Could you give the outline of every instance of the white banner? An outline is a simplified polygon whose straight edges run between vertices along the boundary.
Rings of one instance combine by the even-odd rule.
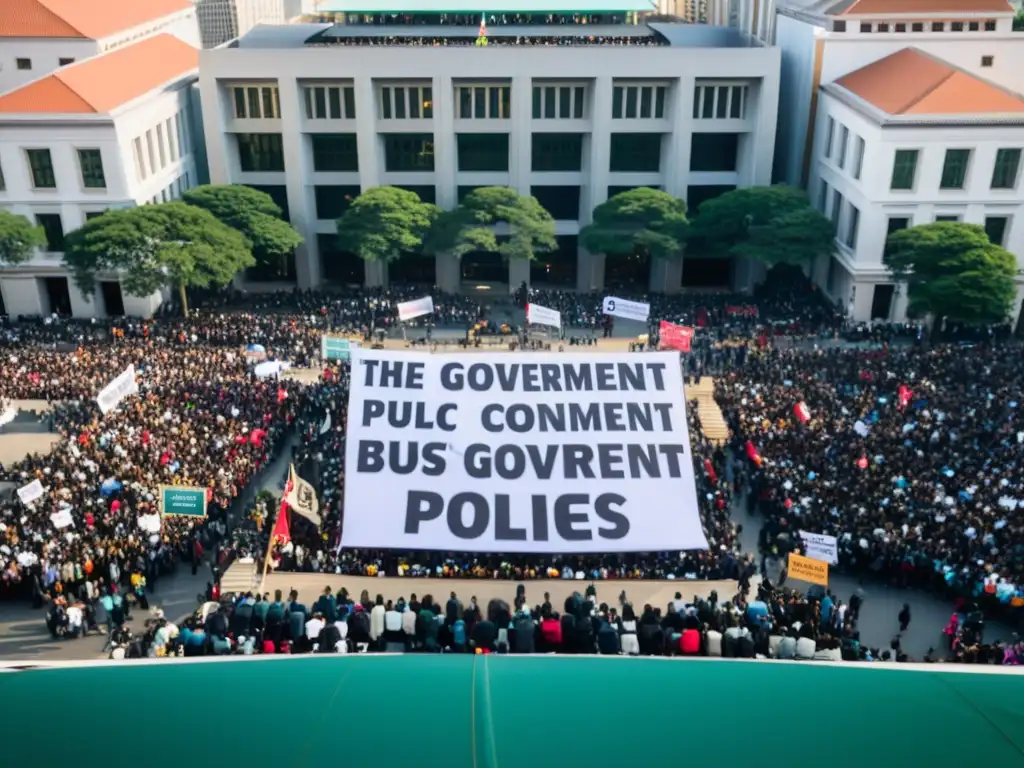
[[[14,421],[17,415],[17,410],[12,405],[8,405],[0,415],[0,426],[4,426]]]
[[[549,326],[560,328],[561,324],[560,312],[537,304],[531,303],[527,305],[527,322],[533,324]]]
[[[434,312],[434,304],[431,296],[426,296],[419,299],[401,303],[397,305],[400,321],[407,321],[425,315],[430,314]]]
[[[603,314],[641,322],[647,322],[650,314],[650,304],[646,303],[627,300],[616,297],[605,297],[603,301],[602,310]]]
[[[838,564],[838,553],[837,538],[829,535],[810,533],[803,531],[799,531],[799,535],[802,541],[805,556],[814,559],[824,561],[832,565]]]
[[[159,514],[151,514],[147,515],[140,515],[137,519],[137,523],[139,528],[146,533],[152,534],[156,534],[160,533],[162,526],[162,520]]]
[[[253,370],[256,377],[261,379],[272,377],[279,377],[282,372],[290,369],[291,364],[283,361],[268,361],[256,365]]]
[[[129,365],[126,370],[107,385],[98,395],[96,399],[102,413],[106,414],[117,406],[125,397],[138,393],[139,389],[136,381],[134,365]]]
[[[65,508],[51,515],[50,516],[51,521],[57,529],[61,529],[73,525],[73,520],[70,509]]]
[[[553,355],[549,353],[434,354],[384,350],[352,350],[352,374],[346,447],[344,547],[508,553],[578,553],[647,552],[708,548],[699,514],[678,353]]]
[[[40,480],[36,479],[25,486],[18,489],[17,494],[22,503],[29,504],[40,498],[44,495],[45,490]]]

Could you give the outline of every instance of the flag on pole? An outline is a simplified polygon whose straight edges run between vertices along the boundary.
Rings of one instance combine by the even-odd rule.
[[[271,535],[269,550],[272,551],[275,544],[286,545],[291,539],[290,535],[289,512],[288,504],[283,497],[279,510]]]
[[[481,18],[478,34],[478,38],[486,38],[487,34],[486,21],[486,14],[482,13]]]
[[[794,405],[793,412],[797,419],[802,423],[806,423],[810,420],[811,416],[809,409],[802,400]]]
[[[319,527],[321,523],[321,519],[318,513],[318,500],[317,495],[311,484],[301,478],[295,471],[294,466],[290,465],[288,486],[285,493],[284,500],[291,509]]]

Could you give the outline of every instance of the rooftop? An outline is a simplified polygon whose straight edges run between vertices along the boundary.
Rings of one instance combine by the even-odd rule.
[[[372,14],[455,13],[489,14],[506,13],[571,13],[576,12],[605,13],[631,11],[654,12],[658,4],[653,0],[485,0],[481,2],[473,0],[390,0],[325,0],[315,8],[317,13],[330,13],[335,12]]]
[[[479,32],[477,27],[436,25],[391,26],[363,25],[336,25],[325,30],[308,42],[312,44],[334,40],[356,39],[360,38],[379,39],[395,37],[406,38],[478,38]],[[644,25],[530,25],[526,26],[506,25],[488,26],[487,34],[488,39],[524,37],[654,37],[652,30]]]
[[[464,654],[226,657],[200,660],[162,659],[32,668],[0,673],[6,733],[32,735],[58,711],[73,711],[86,691],[92,712],[119,713],[130,702],[173,701],[159,714],[161,755],[190,755],[198,765],[226,749],[234,765],[285,766],[341,761],[357,752],[403,760],[383,746],[413,733],[413,763],[450,768],[495,768],[527,761],[532,768],[635,765],[640,748],[654,761],[675,765],[756,766],[760,768],[792,768],[794,752],[782,742],[810,733],[831,766],[1020,766],[1024,749],[1024,676],[1008,668],[967,665],[932,665],[565,656],[479,656]],[[45,764],[108,768],[111,760],[106,750],[83,749],[81,738],[48,738]],[[739,700],[778,693],[774,704],[751,710],[742,725],[735,721]],[[266,691],[274,706],[262,715],[251,707],[253,690]],[[398,706],[373,706],[382,696]],[[833,703],[832,712],[823,711],[825,698]]]
[[[937,15],[974,17],[998,14],[1011,14],[1014,10],[1006,0],[780,0],[778,7],[784,13],[808,15],[814,17],[859,16],[872,16],[933,17]]]
[[[896,116],[1024,115],[1024,97],[1001,88],[914,48],[905,48],[836,80],[837,85],[886,114]]]
[[[162,34],[62,68],[49,75],[0,96],[0,114],[106,114],[149,92],[177,80],[198,69],[198,50],[172,35]]]
[[[101,39],[193,7],[190,0],[0,0],[0,38],[54,38]]]

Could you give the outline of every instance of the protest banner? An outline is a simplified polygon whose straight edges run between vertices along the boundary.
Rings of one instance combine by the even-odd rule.
[[[45,490],[40,480],[36,479],[30,483],[18,489],[17,494],[22,503],[26,504],[30,504],[43,496],[45,492]]]
[[[161,486],[159,490],[160,511],[162,516],[205,517],[207,513],[206,509],[207,501],[207,490],[203,488],[176,486]]]
[[[139,528],[146,533],[151,534],[159,534],[162,528],[162,521],[160,516],[155,514],[141,515],[137,518],[137,523]]]
[[[359,342],[350,340],[346,338],[326,335],[321,336],[321,357],[325,360],[348,360],[350,355],[350,350],[355,347],[359,347]]]
[[[561,323],[560,312],[543,306],[531,303],[527,305],[527,322],[531,324],[549,326],[557,328],[561,328]]]
[[[627,300],[616,297],[606,297],[603,299],[602,310],[603,314],[641,322],[647,322],[650,314],[650,304],[648,303]]]
[[[138,393],[139,389],[136,379],[134,365],[129,365],[126,370],[109,383],[97,396],[96,400],[101,411],[104,415],[115,408],[125,397]]]
[[[824,586],[828,586],[829,563],[794,553],[790,553],[788,557],[788,578],[801,580],[813,584]]]
[[[50,518],[55,528],[60,529],[73,525],[73,519],[69,508],[64,508],[50,515]]]
[[[832,565],[838,565],[838,542],[836,537],[823,534],[810,533],[800,530],[799,535],[802,541],[805,555],[810,558],[823,561]]]
[[[683,352],[690,352],[692,339],[694,335],[694,329],[665,321],[661,321],[659,328],[659,340],[661,349],[673,349]]]
[[[707,549],[700,521],[681,370],[675,353],[573,354],[569,360],[541,353],[461,355],[354,349],[346,454],[344,547],[496,552],[593,553]]]
[[[419,299],[401,303],[399,302],[397,306],[400,321],[408,321],[424,315],[431,314],[434,312],[434,304],[431,296],[426,296]]]
[[[759,316],[759,309],[757,305],[725,305],[725,312],[727,316],[737,316],[754,318]]]

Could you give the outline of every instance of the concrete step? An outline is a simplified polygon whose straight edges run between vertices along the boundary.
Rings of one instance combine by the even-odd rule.
[[[222,593],[234,592],[243,593],[254,591],[258,588],[259,572],[256,562],[241,562],[235,561],[221,577],[221,589]]]
[[[686,398],[691,401],[696,400],[699,415],[704,434],[714,443],[723,443],[729,438],[729,430],[721,411],[714,397],[714,381],[712,377],[703,377],[698,384],[692,384],[686,387]]]

